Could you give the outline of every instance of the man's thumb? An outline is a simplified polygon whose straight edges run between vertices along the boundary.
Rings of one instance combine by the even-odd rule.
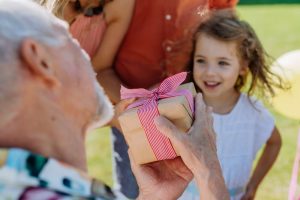
[[[177,140],[181,138],[183,134],[180,133],[180,132],[174,124],[164,117],[162,116],[157,116],[154,121],[156,126],[158,130],[170,139],[173,140]]]

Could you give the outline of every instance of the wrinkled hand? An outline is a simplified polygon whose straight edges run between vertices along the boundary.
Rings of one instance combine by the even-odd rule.
[[[213,127],[212,109],[205,105],[201,94],[197,94],[196,99],[196,103],[195,120],[193,125],[190,129],[187,134],[180,131],[168,120],[163,117],[156,118],[156,125],[160,132],[161,132],[169,138],[178,151],[185,165],[190,169],[194,176],[199,190],[201,187],[200,199],[221,200],[229,200],[230,198],[225,183],[217,155],[216,142],[216,136]]]
[[[138,199],[141,200],[168,200],[177,199],[183,192],[186,187],[193,177],[191,172],[185,165],[180,157],[178,157],[172,160],[168,160],[160,161],[143,165],[135,164],[129,150],[129,154],[131,162],[131,167],[133,172],[135,176],[139,187],[140,193]]]
[[[215,134],[212,127],[212,122],[211,109],[206,107],[203,101],[201,93],[196,96],[196,104],[195,121],[188,133],[184,133],[177,129],[170,121],[163,117],[159,117],[155,119],[155,123],[159,131],[166,135],[177,148],[181,156],[182,157],[171,160],[166,160],[144,165],[138,165],[132,162],[132,169],[140,188],[140,195],[139,199],[149,199],[153,200],[160,199],[177,199],[183,192],[192,178],[194,174],[204,174],[206,177],[209,167],[215,167],[212,164],[218,163],[216,153],[215,138]],[[221,176],[219,180],[223,183],[223,179]],[[131,155],[130,156],[130,157],[133,162]]]
[[[257,189],[257,187],[253,186],[250,184],[249,183],[246,189],[246,192],[245,193],[241,199],[242,200],[254,200]]]
[[[180,154],[184,163],[189,167],[189,169],[195,172],[199,172],[199,168],[195,169],[195,164],[200,164],[204,168],[209,167],[209,163],[210,161],[216,153],[216,137],[214,132],[213,127],[212,109],[206,106],[204,102],[201,94],[196,95],[196,102],[195,121],[193,125],[187,134],[180,131],[173,125],[170,121],[163,117],[159,117],[155,120],[158,130],[167,136],[171,140],[172,144],[176,147]],[[199,158],[203,158],[200,163]]]
[[[136,100],[135,98],[133,98],[129,99],[121,100],[117,105],[116,103],[114,116],[113,118],[109,124],[111,126],[115,127],[121,131],[121,128],[119,123],[118,118],[126,109],[126,108]]]

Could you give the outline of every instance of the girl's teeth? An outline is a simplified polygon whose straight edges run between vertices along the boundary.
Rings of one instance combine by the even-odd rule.
[[[219,84],[215,82],[214,82],[205,82],[206,85],[211,86],[215,86]]]

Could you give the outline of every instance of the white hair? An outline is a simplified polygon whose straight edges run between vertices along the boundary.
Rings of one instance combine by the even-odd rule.
[[[70,40],[70,35],[67,29],[69,25],[55,17],[35,2],[31,0],[0,0],[0,114],[4,113],[0,122],[0,128],[7,122],[11,121],[17,112],[18,106],[22,100],[21,98],[14,98],[20,95],[20,87],[16,87],[16,85],[22,84],[22,79],[20,78],[18,70],[21,65],[21,59],[19,54],[21,42],[26,38],[31,38],[36,40],[49,46],[56,46],[58,47],[64,45],[68,38]],[[106,123],[113,117],[113,109],[111,104],[103,90],[95,79],[95,89],[99,102],[99,107],[95,116],[92,126],[98,126]]]
[[[19,104],[20,98],[15,98],[18,93],[16,85],[23,83],[19,76],[18,77],[21,60],[19,52],[21,43],[25,38],[31,38],[50,46],[60,46],[64,44],[68,35],[67,24],[58,19],[49,13],[35,2],[28,0],[0,0],[0,101],[1,105],[0,112],[6,115],[1,118],[0,126],[14,117],[14,111]]]
[[[62,38],[66,36],[65,34],[58,34],[59,32],[63,32],[67,33],[67,27],[68,25],[64,22],[56,18],[51,14],[47,13],[42,7],[30,0],[0,0],[0,61],[2,62],[16,60],[11,57],[14,50],[14,54],[18,54],[18,49],[22,40],[28,37],[35,39],[43,43],[56,46],[62,44]]]

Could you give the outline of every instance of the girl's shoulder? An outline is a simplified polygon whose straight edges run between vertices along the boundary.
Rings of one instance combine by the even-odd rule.
[[[267,110],[267,109],[262,102],[262,101],[253,96],[248,96],[247,94],[243,93],[241,93],[240,97],[239,102],[241,106],[239,106],[243,109],[246,109],[253,112],[263,112]]]
[[[263,102],[254,97],[248,97],[247,94],[241,94],[239,101],[239,104],[236,112],[239,120],[244,120],[250,123],[252,123],[256,125],[254,126],[260,130],[263,130],[268,129],[265,132],[269,133],[269,130],[273,129],[275,123],[274,118],[269,110],[264,106]]]

